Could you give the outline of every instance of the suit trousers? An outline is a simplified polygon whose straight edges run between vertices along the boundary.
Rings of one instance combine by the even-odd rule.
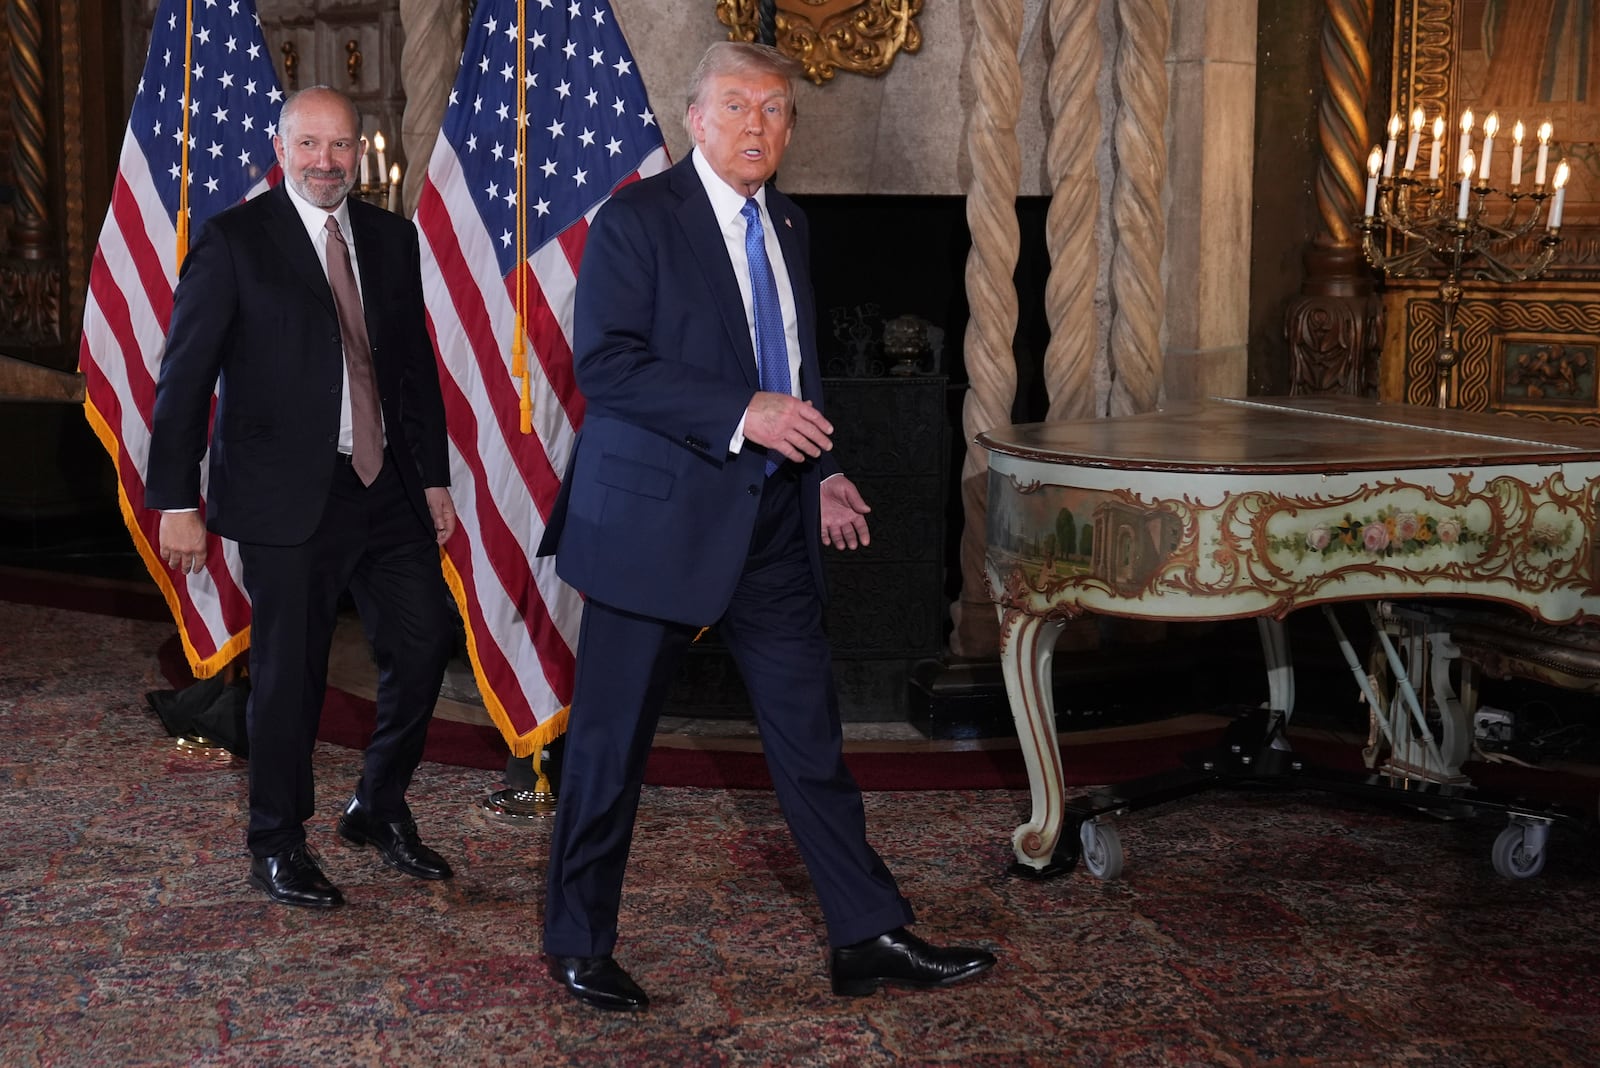
[[[252,602],[251,689],[246,713],[250,748],[248,845],[253,856],[269,856],[305,842],[304,822],[315,812],[312,756],[325,693],[330,649],[342,593],[351,591],[378,668],[376,728],[364,754],[364,771],[354,793],[378,820],[388,822],[410,818],[404,795],[421,757],[428,725],[454,644],[438,550],[406,496],[391,453],[386,450],[383,470],[370,487],[364,486],[344,455],[339,459],[327,503],[317,528],[306,542],[286,547],[239,543],[244,583]]]
[[[748,688],[779,804],[822,906],[831,945],[840,946],[870,938],[914,920],[911,908],[867,838],[861,793],[842,759],[842,731],[822,613],[822,600],[809,565],[800,516],[800,484],[791,470],[781,469],[766,483],[748,557],[731,603],[717,626]],[[560,956],[610,955],[616,942],[623,877],[637,813],[644,767],[664,701],[682,657],[698,628],[637,615],[590,599],[585,604],[556,823],[551,842],[545,922],[545,952]]]

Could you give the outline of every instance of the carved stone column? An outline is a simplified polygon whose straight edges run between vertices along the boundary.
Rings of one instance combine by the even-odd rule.
[[[1319,158],[1316,186],[1319,230],[1305,256],[1307,272],[1300,295],[1286,311],[1285,331],[1291,358],[1291,394],[1332,393],[1370,394],[1376,390],[1375,361],[1382,334],[1381,306],[1375,295],[1372,275],[1360,250],[1360,236],[1353,221],[1360,209],[1368,135],[1366,113],[1371,89],[1372,63],[1369,45],[1373,20],[1373,0],[1327,0],[1320,49],[1324,85],[1318,109]]]
[[[12,222],[8,230],[9,254],[0,267],[0,336],[22,344],[49,344],[61,339],[63,274],[50,219],[51,177],[47,152],[45,27],[39,0],[11,0],[7,9],[7,27],[10,39],[9,70],[13,137],[12,170],[16,186]]]
[[[1054,53],[1047,80],[1048,101],[1053,119],[1046,149],[1046,163],[1052,194],[1046,222],[1050,272],[1044,297],[1051,334],[1044,358],[1044,375],[1049,401],[1048,416],[1052,421],[1094,415],[1094,374],[1098,335],[1094,305],[1099,252],[1094,238],[1100,197],[1094,157],[1101,133],[1095,87],[1101,60],[1095,0],[1052,0],[1047,17]]]
[[[974,0],[976,32],[968,52],[976,93],[965,145],[972,174],[967,194],[967,217],[973,240],[964,275],[971,313],[962,348],[969,382],[963,408],[963,431],[969,443],[961,476],[964,522],[960,551],[963,590],[953,609],[952,653],[964,657],[996,656],[999,646],[998,622],[992,603],[985,594],[984,566],[987,506],[987,453],[970,442],[979,431],[1010,423],[1017,378],[1013,344],[1020,308],[1013,278],[1021,246],[1015,204],[1020,186],[1021,162],[1015,127],[1020,112],[1021,73],[1017,55],[1021,32],[1021,4],[1013,0]]]
[[[415,161],[404,178],[402,194],[404,213],[408,216],[414,214],[426,174],[425,162],[431,158],[459,64],[464,38],[461,10],[454,5],[431,0],[399,0],[399,12],[406,39],[401,54],[401,79],[406,101],[403,115],[401,136],[407,159]]]
[[[1150,412],[1158,403],[1163,374],[1162,325],[1165,303],[1161,272],[1166,230],[1162,196],[1166,173],[1165,123],[1169,96],[1165,62],[1170,28],[1168,0],[1120,0],[1118,11],[1121,32],[1114,64],[1114,82],[1119,99],[1113,134],[1119,166],[1110,197],[1116,245],[1112,256],[1110,284],[1113,307],[1110,335],[1110,357],[1113,369],[1109,408],[1112,416]]]

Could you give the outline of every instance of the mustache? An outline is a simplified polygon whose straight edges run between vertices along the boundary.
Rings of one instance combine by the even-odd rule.
[[[302,172],[304,177],[309,178],[325,179],[343,181],[347,173],[341,166],[327,169],[308,168]]]

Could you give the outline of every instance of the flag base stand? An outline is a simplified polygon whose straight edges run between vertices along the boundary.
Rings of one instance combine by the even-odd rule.
[[[481,802],[480,808],[490,820],[517,825],[531,823],[554,816],[557,805],[557,793],[546,768],[556,760],[551,750],[547,749],[526,757],[509,757],[506,770],[507,787],[491,794]]]
[[[514,824],[523,824],[549,818],[555,814],[557,798],[555,793],[547,790],[504,789],[491,794],[481,802],[480,808],[490,818],[498,822]]]
[[[186,755],[215,759],[231,760],[233,755],[229,749],[217,741],[203,735],[190,734],[177,737],[175,745],[178,750]]]

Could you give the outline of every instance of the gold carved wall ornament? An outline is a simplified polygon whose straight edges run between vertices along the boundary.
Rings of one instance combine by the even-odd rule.
[[[874,77],[886,73],[898,52],[916,53],[921,47],[921,34],[915,20],[923,5],[920,0],[769,0],[717,0],[716,16],[729,30],[729,40],[755,41],[761,38],[762,6],[767,6],[772,21],[775,47],[801,63],[808,78],[819,85],[832,79],[837,68]]]

